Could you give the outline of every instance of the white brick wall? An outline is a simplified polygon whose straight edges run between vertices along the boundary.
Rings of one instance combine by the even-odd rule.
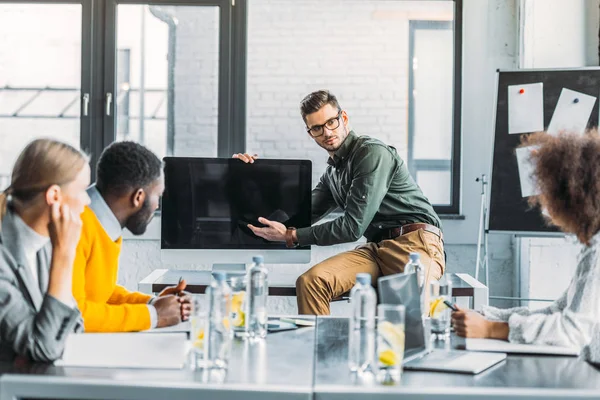
[[[217,7],[168,7],[167,9],[178,19],[176,51],[175,86],[175,156],[216,156],[217,150],[218,83],[219,59],[219,15]]]
[[[306,135],[299,111],[299,102],[309,92],[319,89],[330,89],[350,115],[352,125],[358,133],[371,135],[395,146],[402,157],[407,158],[407,115],[409,19],[452,19],[451,3],[439,3],[372,1],[328,1],[326,8],[319,1],[254,0],[249,3],[247,102],[247,150],[268,157],[308,158],[313,161],[313,182],[317,180],[325,166],[327,154]],[[176,155],[216,155],[218,74],[218,15],[209,7],[173,7],[168,9],[179,19],[177,31],[176,100]]]

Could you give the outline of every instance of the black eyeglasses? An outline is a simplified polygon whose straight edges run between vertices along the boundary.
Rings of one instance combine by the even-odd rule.
[[[340,110],[337,115],[337,116],[326,121],[324,124],[312,126],[312,127],[307,129],[307,132],[314,138],[321,136],[324,132],[325,127],[330,130],[333,130],[338,128],[340,124],[340,119],[342,111]]]

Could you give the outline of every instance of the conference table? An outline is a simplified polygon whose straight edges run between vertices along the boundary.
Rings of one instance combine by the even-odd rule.
[[[0,362],[0,399],[117,399],[121,400],[156,399],[215,399],[219,400],[246,399],[389,399],[393,398],[420,399],[440,398],[449,399],[481,398],[504,399],[555,399],[559,398],[582,399],[598,398],[600,394],[600,371],[587,363],[574,357],[508,355],[507,360],[477,375],[449,373],[404,371],[400,385],[388,387],[361,382],[348,371],[347,360],[348,318],[317,317],[316,326],[269,334],[265,341],[254,343],[238,340],[233,343],[228,371],[210,371],[143,369],[78,368],[39,364],[16,365]],[[461,339],[453,336],[448,348],[457,347]]]

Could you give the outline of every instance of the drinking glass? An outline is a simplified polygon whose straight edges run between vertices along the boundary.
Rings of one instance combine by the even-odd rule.
[[[231,321],[234,336],[239,337],[245,336],[246,289],[246,284],[247,280],[245,275],[243,276],[235,276],[230,278],[230,284],[232,292],[231,303],[230,321]]]
[[[191,357],[190,361],[192,369],[198,369],[205,368],[207,364],[204,358],[205,353],[204,348],[205,344],[206,330],[208,314],[205,302],[202,295],[192,295],[192,311],[190,317],[190,330],[191,352]]]
[[[444,302],[452,302],[452,289],[451,280],[443,279],[439,281],[434,280],[430,283],[429,290],[429,312],[431,331],[432,336],[438,340],[444,340],[449,339],[451,318],[451,310]]]
[[[403,305],[379,304],[377,307],[377,349],[378,369],[377,378],[378,382],[387,385],[394,385],[399,383],[402,373],[402,366],[405,344],[405,308]]]

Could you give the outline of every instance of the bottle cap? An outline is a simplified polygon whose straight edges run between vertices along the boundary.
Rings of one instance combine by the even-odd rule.
[[[252,261],[257,264],[262,264],[264,261],[264,257],[260,255],[252,257]]]
[[[364,285],[370,285],[371,281],[371,275],[368,273],[358,273],[356,277],[356,281]]]
[[[214,271],[216,272],[212,272],[212,275],[215,280],[219,282],[225,281],[226,279],[226,273],[222,271]]]
[[[410,262],[415,262],[420,260],[420,254],[418,253],[413,252],[409,253]]]

